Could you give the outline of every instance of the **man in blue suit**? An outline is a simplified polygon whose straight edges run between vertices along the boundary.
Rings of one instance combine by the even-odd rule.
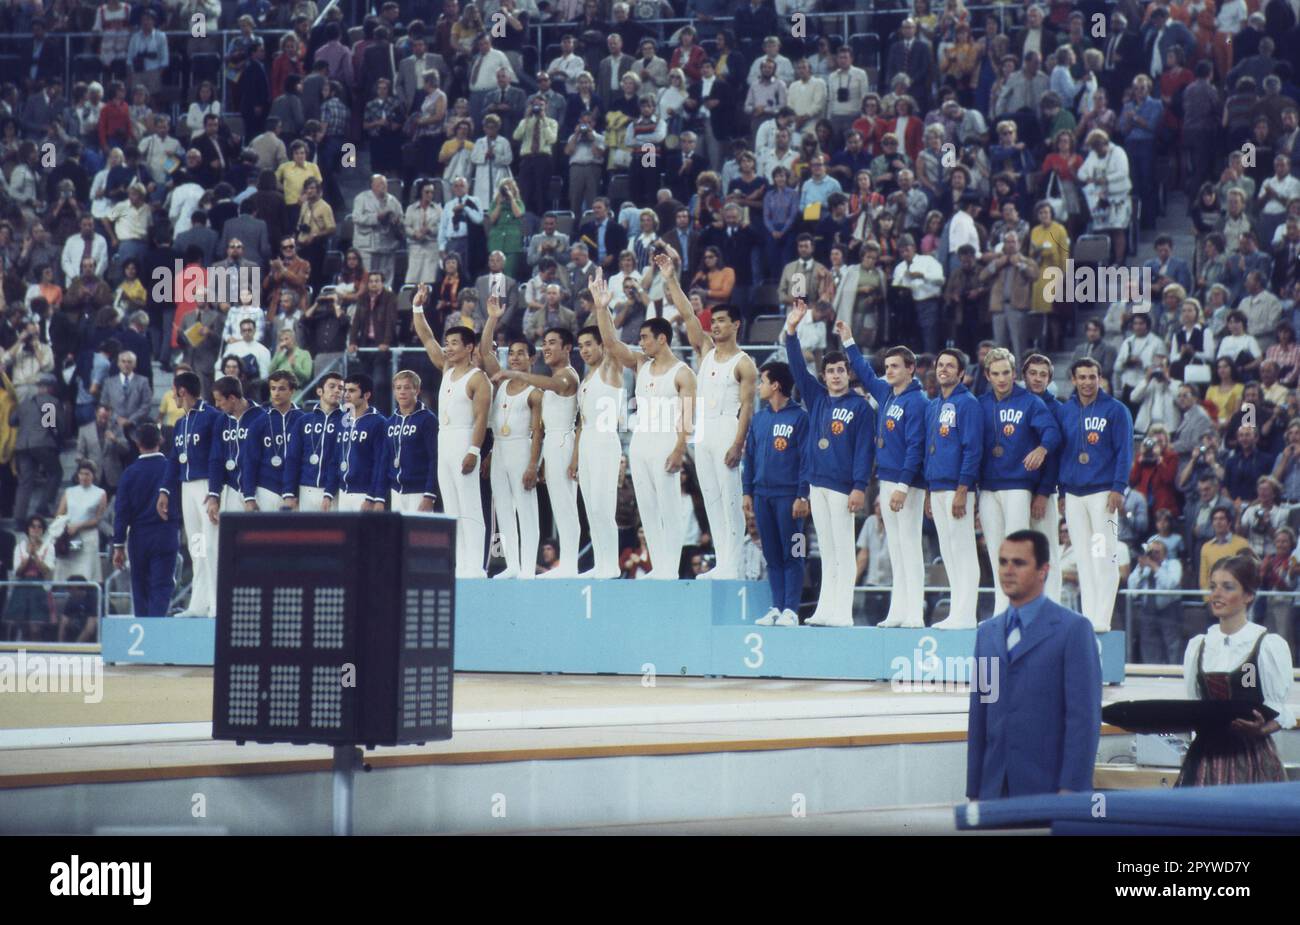
[[[135,438],[141,455],[122,475],[116,497],[113,566],[119,570],[130,561],[135,616],[167,616],[174,585],[174,570],[179,548],[180,518],[161,519],[156,509],[156,501],[167,477],[167,458],[160,452],[161,436],[157,424],[146,422],[138,427]],[[180,485],[178,480],[171,487],[171,497],[179,497]]]
[[[1047,537],[1034,530],[1019,530],[1006,537],[999,550],[998,576],[1011,607],[979,625],[975,651],[976,663],[994,666],[987,676],[997,681],[984,692],[972,686],[969,709],[967,797],[973,800],[1090,790],[1100,735],[1101,665],[1091,620],[1048,599],[1043,593],[1051,559]]]

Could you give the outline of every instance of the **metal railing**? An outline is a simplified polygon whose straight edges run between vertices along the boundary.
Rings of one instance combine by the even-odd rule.
[[[85,588],[94,591],[96,605],[92,615],[101,622],[106,614],[106,602],[107,596],[101,583],[89,581],[50,581],[10,579],[0,581],[0,589],[10,592],[6,598],[5,609],[0,618],[6,636],[19,626],[23,627],[35,623],[57,630],[62,608],[67,599],[66,590]],[[14,590],[36,590],[49,596],[50,617],[46,620],[8,619],[8,609]],[[102,625],[98,622],[93,642],[98,643]],[[52,642],[56,640],[22,640],[31,643]],[[5,638],[0,638],[0,642],[11,642]]]
[[[1181,604],[1197,598],[1203,602],[1209,593],[1203,589],[1137,589],[1119,588],[1117,596],[1116,606],[1124,606],[1124,630],[1132,640],[1135,621],[1141,615],[1134,615],[1134,599],[1147,596],[1178,597]],[[1259,590],[1256,595],[1257,602],[1272,599],[1290,599],[1293,606],[1300,602],[1300,592]],[[879,593],[891,593],[894,586],[870,585],[855,585],[854,592]],[[951,593],[951,586],[927,585],[922,589],[924,594],[947,595]],[[994,595],[995,589],[990,586],[982,586],[978,588],[978,595]],[[942,603],[942,598],[935,604]]]

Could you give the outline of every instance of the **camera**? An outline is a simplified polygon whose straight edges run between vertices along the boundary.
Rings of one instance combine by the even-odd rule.
[[[533,103],[532,108],[532,112],[535,114],[540,114],[543,110],[543,106],[542,102],[538,101]]]
[[[1209,446],[1203,443],[1199,446],[1198,451],[1200,454],[1204,454],[1208,452]]]
[[[1149,438],[1144,439],[1142,446],[1144,451],[1150,451],[1154,449],[1156,445],[1155,439],[1147,437]]]
[[[849,101],[849,89],[846,87],[841,87],[837,89],[837,102],[841,103],[845,103]]]
[[[310,226],[305,223],[300,223],[297,227],[298,234],[302,235],[306,235],[310,233]]]

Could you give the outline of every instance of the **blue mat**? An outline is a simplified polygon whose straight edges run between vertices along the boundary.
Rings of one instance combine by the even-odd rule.
[[[1095,829],[1098,834],[1206,834],[1211,833],[1252,834],[1300,834],[1300,782],[1248,785],[1045,795],[971,803],[954,808],[958,830],[1050,827],[1055,831],[1078,833]]]

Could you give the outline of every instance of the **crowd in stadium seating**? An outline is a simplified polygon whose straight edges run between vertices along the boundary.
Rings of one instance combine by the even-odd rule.
[[[1130,588],[1197,587],[1215,560],[1248,545],[1263,561],[1265,589],[1297,590],[1293,504],[1300,512],[1300,314],[1299,4],[1293,0],[1137,0],[966,5],[955,0],[862,12],[843,0],[516,0],[344,3],[193,0],[19,0],[0,12],[11,51],[0,96],[0,346],[5,352],[0,424],[0,512],[18,523],[12,577],[102,579],[95,535],[140,421],[175,422],[171,372],[237,376],[253,397],[283,368],[305,386],[340,355],[376,380],[375,404],[388,411],[394,368],[414,368],[434,395],[439,377],[420,350],[393,364],[390,350],[418,346],[410,309],[412,286],[431,285],[428,319],[436,335],[459,323],[481,331],[491,290],[506,293],[498,343],[592,323],[588,285],[596,266],[610,279],[615,327],[633,344],[644,319],[664,316],[687,341],[652,254],[661,238],[682,254],[681,280],[706,328],[713,306],[736,305],[746,317],[744,344],[773,348],[794,297],[814,303],[797,332],[810,368],[838,344],[833,324],[844,320],[864,349],[906,342],[922,357],[917,373],[933,395],[932,354],[947,343],[980,358],[990,346],[1098,358],[1109,390],[1129,404],[1140,437],[1121,535],[1134,552]],[[1151,299],[1109,300],[1098,310],[1053,298],[1047,282],[1072,259],[1148,267]],[[1194,253],[1161,236],[1151,256],[1133,250],[1176,192],[1184,192]],[[862,526],[859,578],[888,584],[887,555],[875,514]],[[62,556],[32,514],[64,519],[85,542]],[[1141,597],[1142,619],[1182,627],[1180,600]],[[637,573],[636,516],[619,499],[625,577]],[[698,525],[682,574],[703,569],[709,549],[707,524]],[[1289,633],[1290,599],[1260,605]],[[75,486],[59,457],[76,442]],[[967,382],[978,395],[989,385],[973,364]],[[756,578],[763,558],[747,551]]]

